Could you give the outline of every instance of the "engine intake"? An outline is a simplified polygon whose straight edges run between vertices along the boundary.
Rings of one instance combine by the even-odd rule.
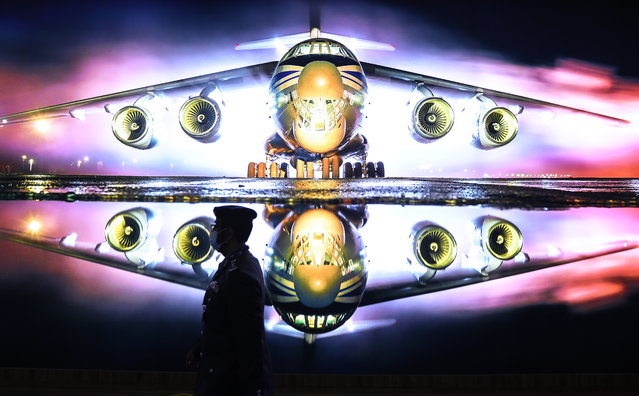
[[[175,233],[172,244],[174,253],[178,259],[184,263],[191,264],[199,264],[209,259],[212,255],[214,251],[210,243],[212,219],[207,217],[202,217],[190,221],[182,225]]]
[[[523,237],[519,229],[512,223],[506,220],[489,216],[483,216],[476,220],[475,225],[479,232],[480,242],[483,250],[497,259],[502,260],[509,260],[515,257],[521,250],[523,246]]]
[[[220,107],[215,100],[201,96],[188,99],[182,106],[179,113],[179,122],[184,132],[190,137],[200,142],[209,143],[215,141],[219,137],[218,133],[221,119],[221,114]]]
[[[479,148],[486,149],[491,149],[503,146],[509,143],[516,137],[518,130],[518,120],[515,114],[510,110],[504,107],[497,106],[494,100],[487,97],[482,94],[478,94],[470,100],[477,101],[477,108],[479,112],[476,117],[476,130],[473,134],[473,144]],[[523,106],[519,108],[523,111]]]
[[[153,120],[149,111],[142,107],[133,105],[134,106],[126,106],[119,110],[114,116],[112,120],[112,131],[117,139],[128,146],[140,149],[149,149],[156,145],[157,141],[153,136]]]
[[[490,148],[504,146],[510,142],[516,137],[518,130],[518,121],[516,116],[508,109],[501,107],[497,107],[488,111],[483,117],[480,126],[480,143],[483,148]]]
[[[414,228],[411,235],[413,251],[414,256],[420,264],[430,269],[439,270],[446,268],[455,260],[457,252],[457,244],[452,234],[444,228],[432,223],[425,222],[417,224]]]
[[[121,212],[113,216],[107,223],[105,230],[105,238],[110,247],[119,252],[128,252],[141,247],[149,236],[149,219],[152,218],[152,214],[149,210],[142,208],[136,208]]]
[[[431,97],[422,99],[415,105],[412,114],[412,121],[410,125],[411,131],[419,137],[428,141],[441,138],[451,130],[454,122],[454,113],[452,107],[444,100],[440,98]]]

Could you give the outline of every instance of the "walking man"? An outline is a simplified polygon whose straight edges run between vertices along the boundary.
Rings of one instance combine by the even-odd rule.
[[[225,258],[221,263],[206,291],[203,302],[202,333],[198,341],[187,357],[187,364],[198,367],[195,396],[207,396],[216,395],[268,396],[272,395],[272,377],[270,357],[265,340],[264,319],[265,290],[262,270],[257,259],[251,254],[246,243],[252,230],[252,220],[257,217],[254,210],[240,206],[231,205],[214,208],[216,221],[212,231],[211,243]]]

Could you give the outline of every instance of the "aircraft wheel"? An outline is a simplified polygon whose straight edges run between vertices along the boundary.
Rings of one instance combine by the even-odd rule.
[[[329,158],[323,158],[322,161],[322,178],[325,179],[329,178],[330,172],[330,166],[331,162]]]
[[[260,178],[265,178],[266,176],[266,165],[264,162],[260,162],[257,166],[257,177]]]
[[[340,160],[341,159],[337,156],[333,156],[331,159],[331,177],[334,178],[339,178]]]
[[[353,166],[351,162],[346,162],[344,165],[344,178],[353,178]]]
[[[256,164],[255,162],[251,162],[248,164],[247,177],[250,178],[255,178],[256,176]]]
[[[381,178],[385,177],[385,168],[384,163],[380,161],[381,162],[377,162],[376,171],[377,176],[378,178],[382,177]]]
[[[312,162],[307,162],[306,165],[306,170],[307,178],[314,178],[314,163]]]
[[[368,162],[366,165],[366,174],[368,178],[375,178],[376,176],[375,164],[371,162]]]
[[[272,178],[279,178],[280,176],[280,171],[278,165],[274,162],[272,162],[270,166],[269,173],[269,177]]]
[[[353,167],[353,177],[356,178],[362,178],[362,165],[360,162],[356,162]]]
[[[304,178],[304,173],[305,163],[301,160],[297,160],[296,165],[296,177],[299,178]]]

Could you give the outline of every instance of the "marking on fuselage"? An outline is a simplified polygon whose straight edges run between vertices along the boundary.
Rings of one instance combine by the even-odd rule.
[[[353,284],[360,281],[362,279],[363,275],[361,273],[341,283],[341,290],[343,290],[346,288],[347,288]]]

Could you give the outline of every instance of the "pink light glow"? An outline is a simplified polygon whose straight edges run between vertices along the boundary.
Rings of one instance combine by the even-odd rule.
[[[598,282],[596,281],[591,283],[571,286],[557,292],[557,296],[556,297],[558,301],[574,305],[587,306],[593,306],[599,303],[614,301],[617,298],[622,297],[625,288],[622,284],[611,282]]]

